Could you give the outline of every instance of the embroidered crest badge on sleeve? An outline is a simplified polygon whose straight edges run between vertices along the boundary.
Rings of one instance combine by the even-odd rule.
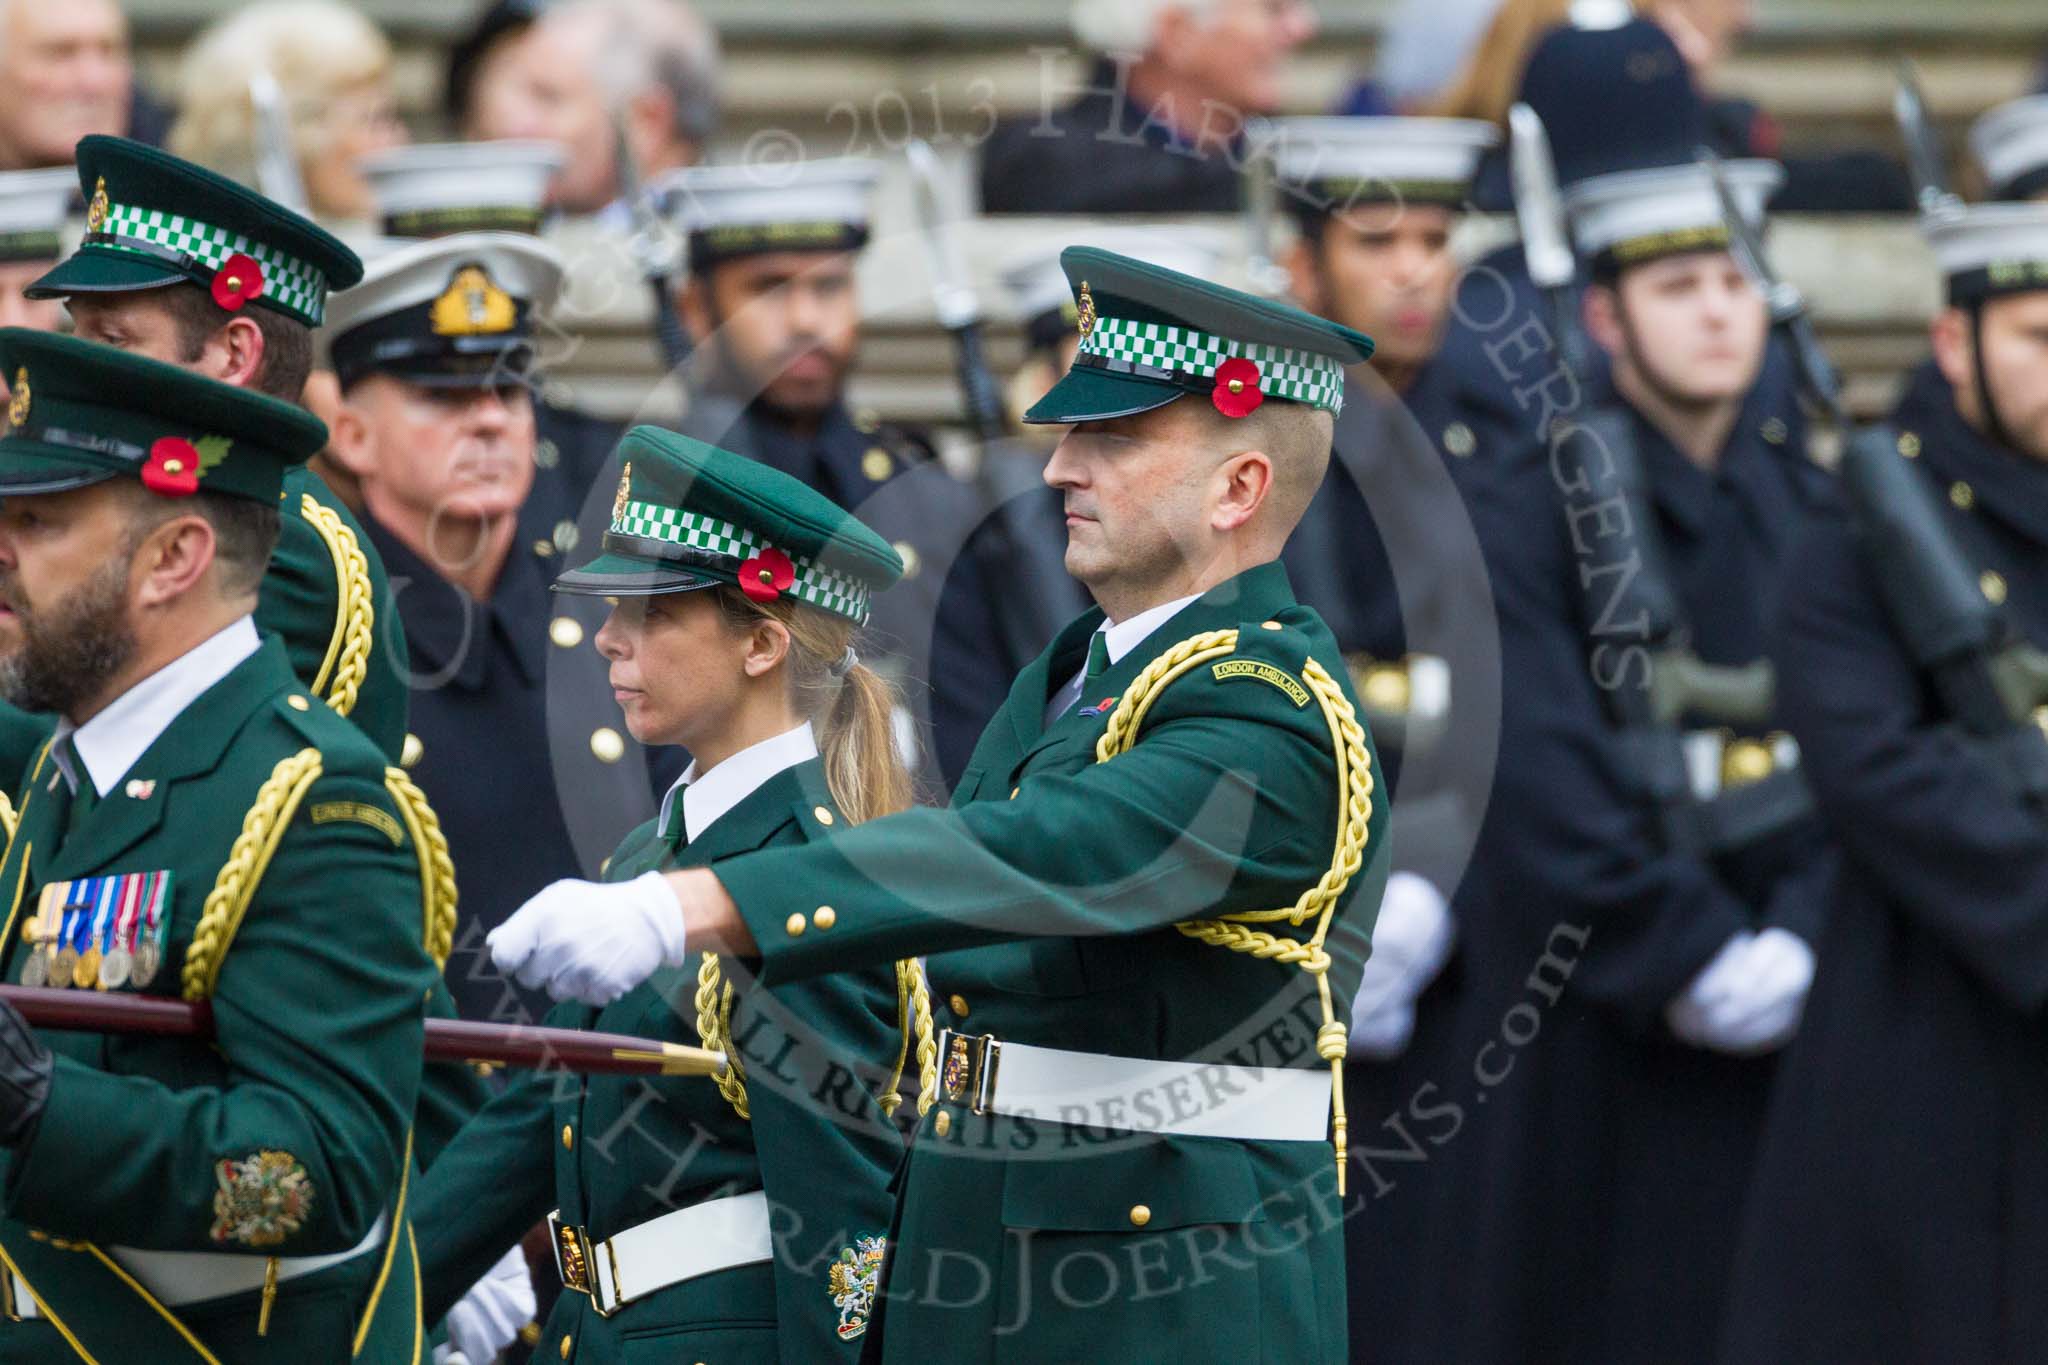
[[[303,1226],[314,1201],[314,1189],[305,1166],[288,1152],[264,1150],[240,1160],[224,1159],[215,1166],[218,1186],[213,1203],[215,1219],[209,1234],[216,1243],[235,1242],[255,1249],[279,1245]]]
[[[867,1327],[885,1254],[886,1238],[878,1235],[858,1237],[853,1246],[843,1248],[828,1271],[828,1290],[839,1313],[837,1335],[843,1340],[853,1340],[863,1335]]]

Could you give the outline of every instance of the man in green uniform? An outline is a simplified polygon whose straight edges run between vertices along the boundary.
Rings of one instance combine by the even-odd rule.
[[[1027,417],[1074,424],[1046,470],[1065,498],[1068,566],[1098,601],[1022,673],[974,752],[950,810],[909,810],[802,848],[764,850],[647,883],[557,883],[493,935],[498,964],[557,994],[602,1003],[694,949],[758,957],[767,986],[923,953],[950,1032],[940,1039],[941,1088],[902,1173],[870,1359],[998,1361],[1149,1359],[1297,1362],[1342,1360],[1346,1349],[1339,1165],[1345,1129],[1330,1077],[1387,867],[1383,784],[1335,642],[1315,614],[1295,603],[1277,555],[1325,474],[1344,367],[1368,358],[1371,341],[1339,324],[1109,253],[1078,247],[1064,254],[1084,339],[1073,367]]]
[[[312,363],[312,332],[323,323],[329,291],[351,288],[362,276],[362,263],[346,246],[301,216],[209,171],[137,142],[97,135],[80,140],[77,153],[79,185],[87,201],[86,232],[78,250],[28,289],[29,298],[64,298],[78,335],[196,370],[209,377],[297,404]],[[318,699],[355,722],[396,763],[402,755],[407,719],[406,665],[401,634],[377,628],[389,596],[382,563],[354,518],[314,472],[295,464],[282,484],[282,533],[257,605],[257,628],[283,636],[294,670]]]
[[[422,831],[423,802],[358,730],[308,695],[278,639],[260,637],[252,616],[278,529],[283,472],[321,447],[325,428],[302,410],[144,358],[64,336],[0,330],[0,367],[10,376],[12,425],[0,446],[0,686],[13,705],[59,718],[18,788],[19,817],[0,867],[9,907],[0,932],[0,978],[11,984],[164,995],[211,1003],[212,1040],[33,1032],[10,1006],[0,1011],[0,1361],[411,1361],[421,1340],[405,1192],[423,1042],[422,1000],[438,976],[430,946],[450,931]]]

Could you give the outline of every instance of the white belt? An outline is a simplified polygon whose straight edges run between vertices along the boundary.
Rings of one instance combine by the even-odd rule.
[[[940,1038],[943,1098],[986,1112],[1136,1132],[1268,1141],[1324,1141],[1328,1135],[1332,1090],[1330,1071],[1128,1058],[1055,1049],[947,1032]]]
[[[652,1219],[595,1243],[583,1228],[560,1222],[558,1210],[548,1216],[557,1269],[565,1288],[588,1295],[598,1315],[608,1317],[627,1304],[667,1287],[719,1270],[772,1260],[773,1252],[766,1191],[706,1201]]]
[[[257,1254],[145,1250],[115,1246],[108,1253],[165,1307],[181,1307],[259,1288],[265,1283],[271,1259]],[[381,1214],[367,1235],[351,1250],[317,1256],[276,1258],[276,1279],[280,1283],[335,1266],[383,1245],[389,1230],[389,1213]],[[16,1316],[26,1321],[41,1316],[21,1276],[13,1275],[12,1285]]]

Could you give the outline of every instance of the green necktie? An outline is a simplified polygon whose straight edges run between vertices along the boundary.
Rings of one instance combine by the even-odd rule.
[[[1087,685],[1107,672],[1111,666],[1106,633],[1098,631],[1091,638],[1083,677],[1084,693]]]
[[[688,843],[687,828],[684,816],[684,805],[687,789],[687,785],[677,788],[670,810],[668,827],[661,832],[672,854],[679,854]]]
[[[75,788],[65,783],[68,802],[65,817],[65,831],[67,835],[74,831],[97,802],[97,794],[94,784],[71,735],[67,734],[59,745],[65,768],[75,779]]]

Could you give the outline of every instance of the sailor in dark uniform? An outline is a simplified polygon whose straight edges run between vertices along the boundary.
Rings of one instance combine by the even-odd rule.
[[[389,565],[398,617],[411,650],[411,726],[406,765],[439,810],[463,893],[463,923],[448,966],[449,984],[465,1017],[539,1020],[546,1003],[525,997],[477,954],[484,933],[567,865],[596,871],[608,850],[601,821],[647,815],[663,774],[650,772],[645,752],[620,733],[601,661],[588,667],[588,622],[550,597],[557,546],[532,539],[522,516],[533,482],[532,329],[559,291],[563,268],[552,247],[513,233],[462,233],[404,246],[374,259],[363,286],[332,309],[328,348],[343,400],[332,424],[331,454],[361,485],[369,534]]]
[[[838,159],[785,168],[697,167],[674,173],[659,188],[676,222],[687,234],[688,280],[681,297],[682,315],[699,348],[690,368],[694,397],[685,432],[764,462],[807,483],[889,538],[905,565],[904,577],[868,625],[871,648],[862,651],[900,683],[910,705],[908,738],[924,749],[926,784],[960,771],[990,710],[1006,696],[1012,679],[988,597],[994,586],[965,548],[982,514],[979,496],[939,464],[928,441],[848,406],[845,387],[859,349],[861,321],[854,267],[869,232],[869,198],[879,169],[874,162]]]
[[[1783,1068],[1756,1175],[1722,1351],[1722,1361],[2015,1361],[2048,1358],[2048,1147],[2048,1033],[2048,631],[2048,231],[2048,204],[1995,204],[1935,219],[1928,228],[1950,303],[1934,321],[1935,384],[1914,385],[1886,431],[1872,432],[1843,459],[1846,513],[1821,519],[1802,548],[1775,642],[1784,719],[1798,740],[1818,802],[1843,844],[1845,868],[1821,950],[1823,969]]]
[[[1504,686],[1499,768],[1480,844],[1492,921],[1468,925],[1466,998],[1459,1023],[1464,1128],[1448,1146],[1425,1264],[1416,1359],[1682,1362],[1709,1359],[1777,1049],[1797,1030],[1834,865],[1759,665],[1782,592],[1799,571],[1795,545],[1828,486],[1797,431],[1764,408],[1767,312],[1761,294],[1736,266],[1716,189],[1706,169],[1692,162],[1585,179],[1566,194],[1577,250],[1587,269],[1586,332],[1611,359],[1610,425],[1572,427],[1504,467],[1476,496],[1500,626]],[[1779,176],[1772,163],[1730,163],[1731,188],[1754,218]],[[1451,1265],[1489,1290],[1486,1312],[1431,1279]]]
[[[1298,235],[1284,255],[1294,299],[1312,311],[1370,334],[1379,342],[1370,366],[1354,367],[1336,429],[1330,473],[1282,556],[1298,593],[1325,616],[1346,656],[1393,782],[1394,867],[1374,930],[1374,949],[1353,1008],[1347,1086],[1358,1114],[1347,1236],[1347,1271],[1354,1360],[1403,1358],[1424,1216],[1437,1168],[1388,1155],[1406,1132],[1428,1142],[1444,1129],[1409,1112],[1462,1069],[1448,1051],[1463,977],[1456,924],[1487,916],[1472,903],[1483,887],[1465,874],[1491,774],[1499,703],[1499,659],[1484,561],[1466,505],[1466,485],[1506,459],[1504,444],[1528,438],[1470,399],[1439,353],[1459,273],[1451,242],[1481,156],[1498,135],[1483,122],[1427,118],[1342,117],[1283,120],[1275,129],[1278,197]]]

